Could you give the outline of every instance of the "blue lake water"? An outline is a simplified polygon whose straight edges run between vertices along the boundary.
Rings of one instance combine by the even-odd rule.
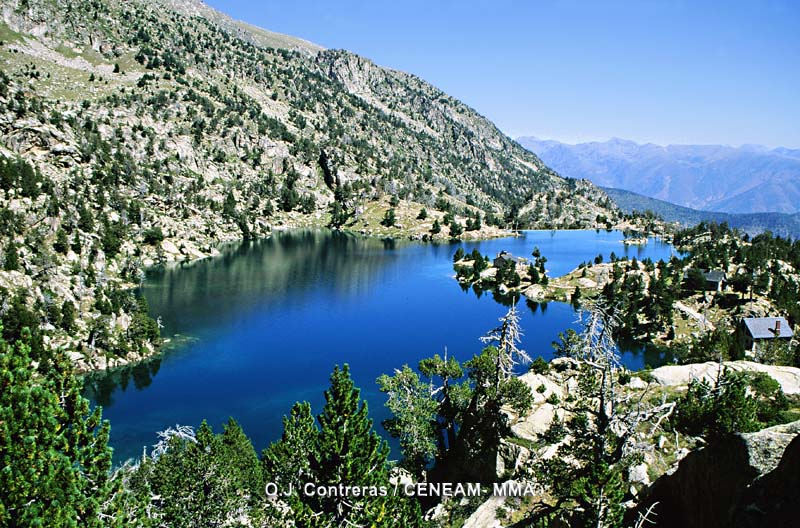
[[[90,376],[86,381],[86,395],[102,407],[112,426],[111,440],[117,462],[135,456],[156,442],[156,432],[176,424],[197,426],[204,418],[218,431],[230,415],[239,421],[259,451],[281,435],[283,417],[296,400],[309,400],[315,414],[321,410],[330,372],[336,364],[348,363],[377,426],[388,415],[374,379],[381,374],[445,350],[462,361],[481,351],[480,339],[508,309],[487,293],[480,297],[470,290],[465,292],[453,278],[452,257],[458,245],[386,241],[326,231],[278,232],[271,238],[226,248],[222,256],[188,265],[149,271],[142,289],[153,315],[162,319],[164,336],[177,343],[156,360],[114,372]],[[620,232],[590,231],[528,231],[517,237],[461,244],[468,253],[475,247],[492,257],[502,249],[527,258],[538,245],[551,277],[561,275],[599,254],[668,260],[672,246],[653,239],[645,246],[624,246]],[[577,328],[575,310],[565,303],[529,304],[522,299],[519,306],[524,334],[522,346],[532,356],[553,357],[551,344],[565,328]],[[636,350],[623,353],[624,364],[635,369],[660,361]]]

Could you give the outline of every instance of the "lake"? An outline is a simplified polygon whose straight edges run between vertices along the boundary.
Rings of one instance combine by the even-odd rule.
[[[259,452],[282,433],[282,419],[295,401],[308,400],[315,415],[321,410],[330,372],[336,364],[348,363],[379,431],[384,432],[379,422],[389,416],[375,381],[380,374],[447,350],[462,361],[481,351],[480,339],[508,309],[487,292],[479,298],[472,290],[464,291],[453,278],[452,255],[460,244],[469,253],[475,248],[492,257],[502,249],[527,258],[537,245],[547,260],[548,276],[560,276],[599,254],[668,260],[672,246],[654,239],[644,246],[624,246],[621,232],[591,231],[527,231],[517,237],[475,242],[438,244],[383,240],[321,230],[275,233],[271,238],[223,248],[222,256],[185,265],[148,271],[142,290],[153,316],[163,323],[162,335],[172,341],[161,356],[143,364],[86,377],[86,396],[104,408],[104,417],[112,420],[111,442],[117,462],[136,456],[157,441],[156,432],[176,424],[197,426],[205,418],[218,431],[230,415],[240,422]],[[551,344],[565,328],[577,328],[575,309],[565,303],[530,304],[522,299],[519,308],[524,335],[522,346],[531,356],[553,357]],[[634,349],[623,354],[623,362],[634,370],[660,360]]]

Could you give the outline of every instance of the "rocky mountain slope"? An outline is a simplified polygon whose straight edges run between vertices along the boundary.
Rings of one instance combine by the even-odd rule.
[[[83,368],[107,367],[151,353],[155,331],[143,305],[129,294],[146,265],[213,255],[219,242],[268,235],[274,227],[335,225],[369,234],[431,238],[498,236],[507,218],[514,226],[593,227],[598,217],[616,217],[606,197],[590,184],[561,178],[472,109],[412,75],[383,68],[346,51],[324,50],[310,43],[248,26],[193,0],[133,1],[97,1],[1,0],[0,5],[0,215],[0,287],[5,334],[11,339],[24,326],[34,327],[38,345],[68,345]],[[539,208],[520,219],[514,213],[536,197],[540,202],[558,201],[558,208]],[[396,223],[381,221],[391,208],[397,208]],[[461,235],[467,219],[483,219]]]
[[[746,145],[737,148],[718,145],[670,145],[638,144],[631,141],[616,139],[572,145],[524,136],[519,142],[564,176],[589,179],[597,185],[627,190],[690,208],[729,213],[757,213],[766,212],[797,213],[800,200],[800,151],[782,148],[770,149],[760,146]]]

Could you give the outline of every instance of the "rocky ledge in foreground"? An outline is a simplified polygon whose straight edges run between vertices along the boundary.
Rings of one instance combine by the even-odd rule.
[[[624,485],[634,499],[628,506],[629,526],[634,524],[637,514],[656,502],[655,526],[743,526],[795,526],[800,496],[800,420],[751,433],[737,434],[709,444],[698,438],[655,427],[638,432],[634,438],[641,461],[627,468]],[[501,444],[495,455],[495,479],[499,481],[515,481],[526,474],[526,468],[558,455],[558,444],[547,444],[547,432],[556,417],[563,423],[570,419],[560,402],[569,401],[570,394],[576,394],[579,381],[578,361],[565,358],[552,360],[546,372],[528,372],[520,377],[532,390],[534,402],[531,411],[522,416],[509,415],[511,434]],[[620,397],[634,400],[675,401],[685,394],[688,384],[695,379],[715,380],[721,369],[717,362],[675,366],[664,366],[651,371],[631,372],[628,382],[619,386]],[[508,526],[525,518],[526,503],[500,497],[489,497],[465,523],[465,527]],[[764,365],[747,361],[723,362],[722,369],[764,373],[775,379],[784,391],[795,402],[800,390],[800,368]],[[532,497],[528,504],[538,502],[543,497]]]
[[[646,497],[640,504],[640,511],[645,511],[650,505],[657,504],[657,526],[681,526],[687,528],[739,527],[743,528],[796,526],[800,519],[800,420],[755,432],[736,435],[688,454],[675,468],[658,479],[647,492]]]

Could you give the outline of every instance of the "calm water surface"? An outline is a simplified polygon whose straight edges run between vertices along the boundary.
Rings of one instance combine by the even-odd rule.
[[[196,426],[205,418],[218,431],[230,415],[238,420],[259,451],[282,432],[282,417],[296,400],[309,400],[315,414],[321,410],[330,372],[335,364],[348,363],[377,424],[388,415],[375,381],[379,375],[444,350],[464,361],[481,350],[479,339],[508,310],[488,293],[479,298],[470,290],[465,292],[453,278],[452,256],[459,244],[432,244],[384,241],[325,231],[276,233],[272,238],[225,249],[222,256],[188,265],[150,271],[142,289],[154,316],[162,318],[164,336],[178,343],[158,359],[135,367],[87,378],[87,397],[104,407],[104,416],[112,421],[111,441],[117,462],[138,455],[157,440],[155,432],[177,423]],[[644,247],[626,247],[619,232],[571,231],[528,231],[519,237],[461,244],[468,253],[475,247],[492,257],[502,249],[528,258],[536,245],[547,258],[548,275],[560,276],[599,254],[668,260],[672,247],[653,239]],[[552,357],[551,343],[565,328],[576,327],[574,308],[564,303],[533,304],[520,302],[520,313],[524,336],[522,346],[533,356]],[[627,351],[622,359],[631,369],[657,363],[659,359],[637,351]]]

